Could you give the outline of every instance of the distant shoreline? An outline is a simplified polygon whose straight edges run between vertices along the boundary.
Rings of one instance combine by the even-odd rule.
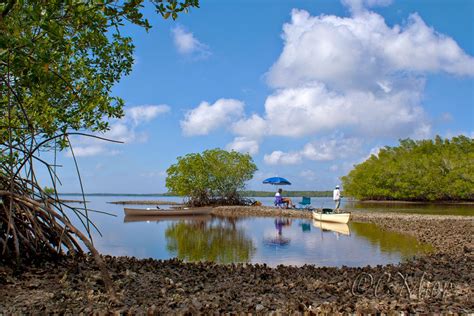
[[[382,204],[431,204],[474,205],[474,201],[452,201],[448,200],[430,201],[420,201],[398,200],[360,200],[352,199],[348,197],[345,201],[367,204],[373,203]],[[111,197],[115,196],[142,197],[185,197],[183,196],[177,195],[170,193],[143,193],[145,194],[133,193],[85,193],[84,196],[104,196]],[[314,197],[332,197],[332,193],[329,191],[285,191],[284,194],[289,197],[299,197],[303,196]],[[272,191],[244,191],[242,196],[253,198],[274,197],[274,192]],[[82,196],[82,193],[59,193],[60,196]]]
[[[352,202],[362,203],[366,203],[368,204],[372,203],[385,204],[457,204],[474,205],[474,201],[451,201],[447,200],[433,201],[416,201],[396,200],[352,200]]]
[[[174,196],[183,197],[173,193],[84,193],[85,196],[126,196],[149,197],[159,197]],[[332,191],[294,191],[284,190],[285,196],[294,197],[308,196],[309,197],[332,197]],[[272,197],[275,195],[275,191],[242,191],[241,195],[245,197]],[[64,196],[82,196],[82,193],[59,193],[59,195]]]

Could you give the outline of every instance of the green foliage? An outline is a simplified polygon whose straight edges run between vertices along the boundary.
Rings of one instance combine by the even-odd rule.
[[[5,144],[7,139],[16,138],[23,134],[47,137],[73,130],[105,131],[108,127],[106,119],[121,117],[123,113],[122,108],[124,103],[122,99],[111,95],[112,86],[124,75],[129,74],[132,68],[134,46],[131,38],[121,33],[120,29],[125,23],[138,25],[148,30],[151,26],[141,11],[147,1],[141,0],[131,0],[117,1],[113,0],[75,1],[49,0],[51,1],[9,0],[0,2],[0,127],[0,142]],[[150,0],[156,11],[165,18],[171,17],[175,20],[180,12],[187,12],[189,8],[199,6],[198,0],[184,0],[180,2],[173,0]],[[9,136],[6,126],[12,127],[13,135]],[[61,146],[66,146],[67,142],[62,138]]]
[[[474,139],[463,136],[454,137],[450,139],[443,139],[438,136],[433,140],[424,140],[416,141],[409,139],[401,140],[398,147],[386,147],[380,150],[378,156],[373,155],[364,162],[358,165],[346,176],[342,178],[345,194],[363,200],[402,200],[425,201],[460,200],[474,200]]]
[[[46,187],[48,186],[44,187],[43,192],[47,194],[48,195],[52,196],[56,193],[55,192],[54,188],[50,187]]]
[[[401,257],[405,259],[410,259],[414,256],[431,253],[434,249],[431,245],[419,241],[414,237],[396,232],[383,230],[382,228],[373,223],[350,222],[350,230],[354,232],[359,238],[363,238],[369,241],[373,245],[377,245],[382,253],[400,253]]]
[[[208,261],[220,263],[249,262],[255,252],[255,248],[251,239],[247,237],[244,230],[240,228],[236,228],[235,219],[229,219],[228,222],[222,220],[216,224],[214,221],[189,222],[189,223],[181,221],[170,225],[166,230],[165,234],[167,243],[167,249],[174,254],[179,259],[192,262],[197,261]]]
[[[90,221],[87,208],[78,208],[69,206],[56,199],[53,204],[36,181],[36,166],[40,164],[47,167],[52,183],[56,183],[55,168],[38,154],[39,150],[68,147],[68,135],[75,131],[86,132],[102,132],[108,129],[108,119],[122,117],[124,100],[111,95],[113,86],[132,69],[134,47],[131,38],[121,33],[121,27],[126,23],[149,29],[151,23],[141,14],[146,0],[87,0],[83,1],[65,0],[2,0],[0,4],[0,208],[0,229],[1,259],[29,259],[47,255],[80,252],[84,244],[93,255],[103,275],[104,283],[111,296],[111,300],[115,300],[112,283],[106,272],[105,265],[91,242]],[[198,5],[198,0],[148,0],[163,17],[176,19],[178,14]],[[87,230],[88,238],[73,226],[64,211],[67,208],[73,211]]]
[[[229,152],[221,149],[205,150],[202,154],[198,153],[187,154],[186,156],[177,158],[178,162],[167,169],[166,187],[172,192],[177,195],[184,196],[189,196],[191,205],[208,205],[213,203],[232,204],[237,204],[241,203],[239,191],[245,187],[245,182],[251,179],[257,168],[249,154],[243,154],[233,151]]]

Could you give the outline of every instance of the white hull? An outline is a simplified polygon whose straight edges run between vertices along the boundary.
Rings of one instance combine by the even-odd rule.
[[[313,226],[320,229],[328,231],[331,231],[339,233],[343,235],[350,235],[350,230],[348,225],[344,223],[325,222],[316,220],[313,220]]]
[[[339,223],[347,224],[349,222],[351,213],[339,213],[325,214],[318,212],[312,211],[313,219],[314,219],[318,221],[328,222]]]
[[[211,213],[212,208],[208,208],[202,207],[204,208],[195,208],[173,209],[156,209],[152,208],[144,209],[124,208],[124,212],[126,216],[179,216],[206,215]]]
[[[126,215],[124,218],[124,223],[137,222],[148,222],[171,221],[188,220],[197,221],[205,221],[212,218],[211,215],[192,215],[186,216],[180,215],[176,216],[162,215],[155,216],[151,215],[147,216],[133,215]]]

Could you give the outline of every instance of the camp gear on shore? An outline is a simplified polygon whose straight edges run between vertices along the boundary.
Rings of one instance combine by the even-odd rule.
[[[303,200],[297,203],[304,209],[308,209],[311,208],[311,198],[309,197],[304,197],[303,195],[302,199]]]

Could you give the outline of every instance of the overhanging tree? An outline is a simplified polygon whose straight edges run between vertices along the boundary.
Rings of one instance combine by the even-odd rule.
[[[142,13],[145,4],[153,5],[162,17],[176,19],[179,14],[199,5],[198,0],[154,0],[94,1],[50,0],[46,1],[8,0],[0,2],[0,234],[0,260],[5,261],[33,258],[39,255],[48,255],[68,252],[72,254],[83,251],[76,237],[82,240],[99,262],[99,255],[88,238],[90,223],[87,212],[69,206],[60,202],[55,192],[53,204],[36,179],[33,162],[44,165],[48,170],[55,186],[57,177],[53,163],[45,161],[38,154],[39,150],[55,148],[63,149],[69,146],[69,136],[76,133],[107,131],[107,120],[123,116],[123,100],[111,94],[112,86],[132,70],[134,45],[131,38],[122,34],[121,29],[124,24],[135,24],[148,30],[151,26]],[[67,207],[77,214],[87,228],[86,235],[72,225],[66,212]]]
[[[179,195],[189,197],[189,204],[196,206],[215,204],[234,205],[243,203],[238,191],[244,190],[245,182],[252,179],[253,175],[257,168],[249,154],[244,154],[233,151],[227,151],[219,149],[205,150],[202,154],[198,153],[187,154],[186,156],[177,158],[178,161],[167,169],[166,187],[172,192]]]

